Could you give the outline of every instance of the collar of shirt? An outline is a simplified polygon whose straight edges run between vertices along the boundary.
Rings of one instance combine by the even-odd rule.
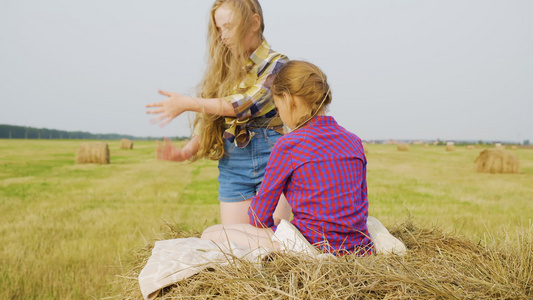
[[[265,61],[268,58],[270,50],[270,45],[265,41],[267,40],[263,40],[261,44],[259,46],[252,54],[249,59],[248,63],[258,65]]]
[[[303,129],[308,127],[317,126],[337,126],[338,124],[334,118],[335,117],[329,116],[315,116],[303,126],[300,128]]]

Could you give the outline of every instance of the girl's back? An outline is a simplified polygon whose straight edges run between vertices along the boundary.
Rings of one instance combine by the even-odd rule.
[[[291,169],[292,173],[285,187],[286,196],[293,211],[294,217],[293,223],[306,237],[312,243],[323,243],[325,235],[329,244],[322,247],[326,250],[334,251],[340,249],[346,249],[353,250],[354,246],[370,243],[366,226],[366,217],[368,213],[368,207],[366,181],[366,160],[361,140],[354,134],[349,132],[337,124],[333,117],[323,116],[317,116],[304,127],[281,138],[272,153],[285,153],[285,157],[272,158],[285,162],[287,168]]]

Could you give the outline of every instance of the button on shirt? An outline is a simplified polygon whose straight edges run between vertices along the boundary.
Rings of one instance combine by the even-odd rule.
[[[312,244],[325,251],[337,254],[347,251],[371,251],[372,245],[366,225],[368,210],[366,175],[366,159],[360,138],[337,124],[332,116],[316,116],[303,127],[280,138],[274,147],[265,171],[265,177],[257,195],[253,197],[249,211],[250,223],[257,227],[275,227],[272,215],[283,191],[295,217],[291,222],[307,239]]]

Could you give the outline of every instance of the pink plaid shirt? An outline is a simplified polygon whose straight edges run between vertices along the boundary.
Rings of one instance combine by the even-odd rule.
[[[249,211],[250,223],[257,227],[271,227],[275,230],[274,222],[272,217],[282,191],[284,193],[292,209],[295,218],[290,222],[295,225],[310,243],[325,251],[340,254],[356,251],[362,254],[371,253],[373,248],[366,224],[368,213],[368,206],[366,176],[366,159],[360,138],[344,129],[331,116],[316,116],[303,127],[280,138],[272,150],[265,172],[265,176],[258,193],[252,200]]]

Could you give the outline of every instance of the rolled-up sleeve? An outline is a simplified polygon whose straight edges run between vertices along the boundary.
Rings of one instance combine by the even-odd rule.
[[[270,91],[275,75],[283,66],[288,60],[286,56],[276,53],[266,61],[265,65],[259,67],[257,81],[243,93],[228,96],[223,98],[226,101],[232,105],[235,111],[237,119],[241,120],[245,120],[249,118],[254,118],[262,115],[262,112],[268,112],[275,108]]]

